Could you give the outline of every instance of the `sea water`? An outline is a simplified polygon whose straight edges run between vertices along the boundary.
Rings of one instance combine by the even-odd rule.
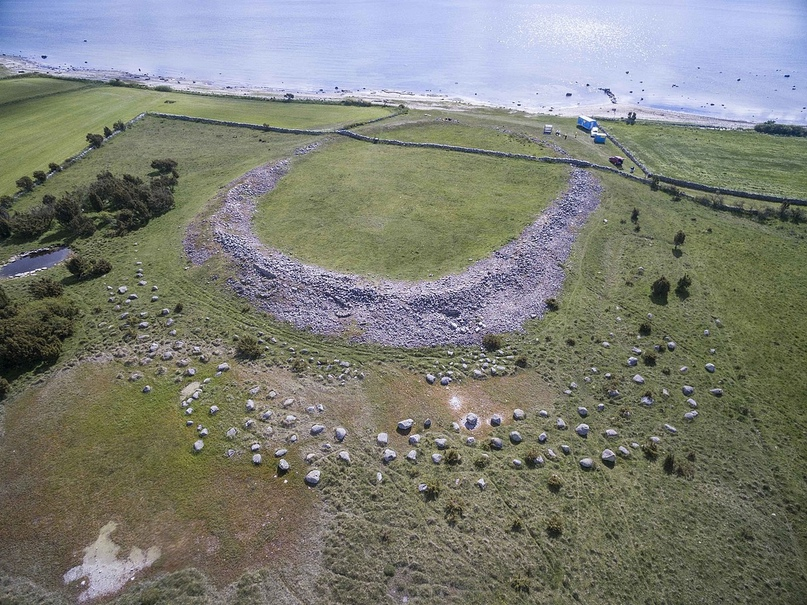
[[[441,95],[531,111],[607,102],[603,88],[610,89],[618,101],[726,118],[807,123],[807,2],[800,0],[404,0],[228,0],[135,0],[124,2],[101,0],[1,0],[0,5],[0,51],[57,66],[73,66],[195,79],[219,84],[317,92],[390,90]]]

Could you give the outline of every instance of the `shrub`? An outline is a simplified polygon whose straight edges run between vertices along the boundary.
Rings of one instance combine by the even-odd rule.
[[[646,351],[643,355],[643,361],[645,365],[652,367],[656,365],[657,361],[657,357],[654,351]]]
[[[155,87],[154,86],[154,90],[160,92],[172,92],[173,90],[171,86],[165,85],[159,85]]]
[[[52,224],[54,216],[54,212],[51,206],[40,205],[33,208],[28,213],[18,213],[11,217],[8,222],[11,232],[18,237],[25,239],[31,239],[40,236],[48,231]]]
[[[491,352],[496,351],[502,348],[502,342],[503,344],[502,336],[498,334],[484,334],[482,341],[482,345],[485,350]]]
[[[151,162],[151,167],[156,170],[161,174],[168,174],[175,170],[177,166],[177,162],[175,160],[168,158],[164,159],[156,159]]]
[[[42,200],[42,204],[48,206],[53,206],[56,202],[56,197],[50,194],[47,194],[43,196]]]
[[[73,333],[73,321],[79,310],[74,304],[62,300],[51,299],[30,303],[24,307],[14,316],[0,319],[0,368],[20,368],[43,362],[53,362],[61,352],[62,341]]]
[[[641,445],[641,449],[645,457],[646,458],[651,461],[655,461],[658,456],[658,447],[655,441],[648,441]]]
[[[61,172],[62,168],[58,163],[52,162],[50,162],[48,167],[50,172],[56,173],[57,172]]]
[[[251,335],[247,335],[239,340],[237,347],[237,356],[248,359],[255,359],[261,356],[262,352],[262,348],[255,336]]]
[[[557,493],[563,486],[563,482],[560,476],[554,473],[552,473],[549,477],[547,481],[548,486],[551,491]]]
[[[26,175],[26,176],[21,177],[15,181],[17,187],[24,191],[32,191],[35,185],[35,184],[32,178]]]
[[[451,525],[453,525],[464,516],[464,503],[458,499],[452,499],[444,506],[444,513],[446,521]]]
[[[105,138],[111,137],[110,136],[114,133],[113,132],[108,126],[104,126],[103,130],[103,134]]]
[[[60,283],[50,278],[46,277],[31,282],[28,287],[29,292],[35,299],[54,298],[62,296],[65,287]]]
[[[113,129],[117,131],[125,131],[126,129],[126,125],[123,121],[117,120],[113,125]]]
[[[531,589],[529,579],[520,575],[516,575],[511,577],[510,581],[510,585],[516,592],[523,593],[529,593]]]
[[[637,223],[638,221],[639,215],[639,211],[638,209],[634,207],[631,214],[631,222],[633,223]]]
[[[0,376],[0,400],[4,399],[6,395],[10,392],[10,385],[8,381],[4,378]]]
[[[677,285],[675,290],[677,294],[682,295],[688,294],[688,290],[692,283],[691,278],[686,274],[678,280]]]
[[[559,310],[559,302],[554,298],[550,298],[545,300],[545,304],[546,304],[548,310],[554,312]]]
[[[90,273],[93,276],[99,276],[107,274],[112,270],[112,266],[110,262],[104,258],[100,258],[93,261]]]
[[[661,276],[661,277],[652,283],[651,289],[652,295],[657,298],[666,299],[668,293],[670,289],[670,284],[665,276]]]
[[[80,278],[89,271],[91,264],[89,260],[78,254],[72,254],[65,263],[65,266],[71,274],[79,278]]]
[[[680,230],[675,234],[673,242],[676,249],[680,246],[684,244],[686,237],[685,233],[681,230]]]
[[[36,183],[40,184],[44,183],[47,179],[47,175],[44,171],[40,170],[38,170],[33,172],[33,176]]]
[[[104,141],[103,135],[99,134],[88,133],[85,138],[90,146],[94,148],[100,148]]]
[[[175,306],[174,308],[174,312],[177,313],[182,313],[184,306],[182,302],[178,302]]]
[[[481,455],[474,459],[473,463],[475,468],[481,470],[485,468],[489,465],[490,460],[487,455]]]
[[[437,499],[440,493],[440,485],[433,481],[427,481],[425,484],[425,488],[423,492],[426,501],[432,501]]]
[[[0,198],[0,208],[5,208],[5,209],[9,208],[13,205],[14,201],[13,197],[9,195],[2,195]]]
[[[639,329],[639,334],[640,334],[644,336],[650,335],[652,331],[652,327],[650,323],[648,322],[644,322],[640,324]]]
[[[558,513],[553,513],[547,521],[547,532],[550,537],[556,538],[562,535],[564,528],[564,524],[563,519]]]
[[[516,358],[515,363],[516,366],[523,369],[527,367],[528,363],[526,355],[522,354]]]
[[[461,464],[462,460],[461,455],[458,450],[451,448],[446,452],[445,459],[447,464],[452,465],[457,465]]]

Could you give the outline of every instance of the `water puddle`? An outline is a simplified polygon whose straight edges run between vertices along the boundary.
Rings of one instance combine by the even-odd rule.
[[[65,260],[71,252],[69,248],[65,247],[60,247],[56,248],[46,248],[29,252],[13,258],[0,268],[0,278],[7,278],[18,277],[49,268]]]

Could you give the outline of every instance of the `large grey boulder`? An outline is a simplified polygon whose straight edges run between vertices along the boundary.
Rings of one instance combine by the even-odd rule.
[[[716,369],[715,365],[712,363],[707,363],[705,366],[706,371],[710,373],[714,373]]]
[[[426,374],[425,378],[428,384],[434,384],[436,377],[432,374],[428,373],[430,374]]]
[[[503,420],[502,416],[499,414],[493,414],[493,415],[490,420],[491,427],[492,426],[500,426]]]
[[[321,476],[321,471],[317,469],[313,469],[306,474],[304,480],[307,485],[311,486],[315,486],[320,482]]]
[[[450,384],[451,380],[451,378],[447,376],[443,376],[440,381],[440,384],[443,386],[447,386]]]
[[[557,429],[561,430],[565,430],[567,429],[567,425],[563,419],[559,417],[558,417],[556,421],[556,425]]]
[[[225,372],[230,370],[230,366],[228,363],[224,362],[217,366],[217,371],[220,372]]]
[[[522,437],[518,431],[512,431],[509,435],[509,437],[510,441],[514,444],[518,444],[522,442],[523,438]]]
[[[519,408],[518,408],[514,410],[513,415],[513,419],[517,421],[525,420],[526,416],[525,411]]]
[[[724,391],[720,388],[713,388],[708,391],[714,396],[717,397],[722,397]]]
[[[411,430],[414,424],[414,420],[410,418],[405,420],[399,421],[397,425],[398,430],[403,432]]]
[[[319,435],[324,432],[326,428],[324,425],[320,424],[314,424],[310,429],[310,435],[315,436]]]
[[[470,413],[466,415],[464,422],[465,427],[469,430],[473,430],[477,427],[479,420],[478,414]]]
[[[616,462],[616,454],[610,449],[606,449],[601,453],[601,458],[603,462],[608,464],[612,464]]]
[[[439,464],[442,462],[443,458],[442,454],[437,453],[433,453],[431,457],[433,463],[435,464]]]
[[[436,439],[435,440],[435,444],[437,448],[441,450],[445,450],[447,447],[447,439],[443,438],[438,438]]]
[[[349,465],[351,461],[349,452],[345,450],[338,452],[338,458]]]
[[[281,458],[278,462],[278,471],[282,473],[287,472],[290,468],[290,464],[285,459]]]
[[[378,446],[383,447],[387,445],[388,443],[388,435],[386,432],[382,432],[377,435],[377,442]]]
[[[410,445],[415,446],[419,444],[421,439],[421,435],[419,434],[413,434],[411,435],[410,435],[408,440]]]
[[[605,436],[608,438],[614,438],[618,437],[618,432],[614,429],[607,429],[605,432]]]
[[[385,449],[382,455],[382,460],[383,458],[384,463],[389,463],[393,461],[397,458],[397,454],[394,450],[390,449]]]
[[[575,429],[575,431],[579,436],[584,437],[586,437],[590,430],[590,426],[584,423],[580,423]]]
[[[262,458],[261,454],[257,453],[253,455],[252,460],[252,461],[254,465],[258,465],[262,464]]]
[[[632,379],[634,383],[639,384],[644,384],[645,380],[640,374],[635,374]]]
[[[204,447],[204,443],[201,439],[194,441],[193,448],[194,452],[198,452],[202,450]]]
[[[593,468],[594,464],[593,458],[587,457],[580,460],[579,464],[583,470],[589,470]]]
[[[411,462],[415,462],[417,459],[417,451],[413,449],[409,451],[406,455],[406,459]]]
[[[501,450],[503,446],[502,438],[494,437],[490,439],[490,446],[492,449]]]
[[[577,409],[579,415],[584,418],[588,416],[589,413],[586,407],[580,405]]]
[[[669,424],[664,424],[664,428],[670,433],[672,434],[676,434],[677,433],[677,429],[673,426]]]
[[[690,385],[685,385],[682,387],[682,391],[683,395],[688,397],[695,393],[695,388]]]
[[[335,437],[337,441],[342,442],[345,438],[347,434],[347,430],[345,428],[341,427],[336,427],[335,430]]]

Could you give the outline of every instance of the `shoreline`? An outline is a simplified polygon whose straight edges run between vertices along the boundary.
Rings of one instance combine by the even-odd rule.
[[[485,108],[524,113],[529,115],[566,118],[587,115],[600,119],[616,119],[635,111],[640,119],[702,127],[730,129],[752,129],[756,123],[743,120],[721,118],[627,103],[613,103],[606,97],[599,103],[553,108],[548,111],[541,111],[531,107],[506,107],[478,100],[433,93],[417,93],[390,89],[370,90],[341,90],[333,92],[297,90],[285,88],[223,85],[209,80],[204,81],[148,74],[138,74],[117,70],[104,70],[76,67],[56,67],[19,56],[0,55],[0,63],[13,75],[36,73],[59,78],[107,82],[116,79],[152,88],[159,86],[169,86],[175,91],[239,97],[280,98],[289,92],[299,99],[336,102],[352,99],[373,103],[398,105],[402,103],[413,109],[440,109],[460,111],[475,108]]]

